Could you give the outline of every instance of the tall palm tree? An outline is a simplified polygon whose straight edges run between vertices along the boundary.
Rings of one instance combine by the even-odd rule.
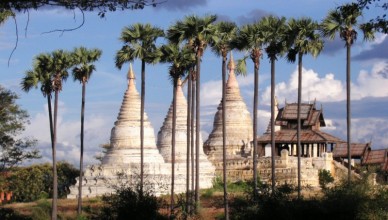
[[[273,16],[267,16],[262,19],[261,22],[263,26],[263,33],[265,40],[266,47],[265,50],[270,60],[271,66],[271,128],[271,162],[272,184],[272,192],[275,193],[275,186],[276,182],[275,175],[275,127],[275,117],[274,113],[275,105],[275,62],[279,56],[283,54],[286,50],[285,34],[286,26],[286,18],[282,17],[280,18]]]
[[[222,56],[222,130],[223,138],[222,136],[223,142],[223,177],[224,199],[224,211],[225,219],[229,220],[229,214],[227,190],[226,164],[226,109],[225,105],[226,101],[226,70],[227,54],[232,50],[231,46],[231,41],[236,37],[237,27],[235,23],[231,22],[221,22],[216,24],[215,39],[211,43],[212,51],[218,56]]]
[[[40,83],[42,93],[48,98],[50,124],[50,128],[52,144],[53,170],[53,194],[51,219],[56,220],[57,218],[57,210],[58,188],[57,176],[56,159],[56,146],[57,128],[56,130],[58,107],[59,93],[62,89],[62,82],[68,78],[68,70],[72,65],[72,60],[69,52],[61,50],[56,50],[51,53],[38,55],[35,59],[34,66],[34,70],[26,72],[26,77],[23,78],[22,85],[23,90],[28,91],[33,87],[37,87]],[[54,94],[54,116],[51,115],[51,97],[52,91]]]
[[[101,57],[102,51],[98,49],[93,49],[89,50],[84,47],[78,47],[80,48],[75,48],[72,54],[73,60],[75,66],[72,71],[74,81],[79,81],[82,85],[82,90],[81,113],[81,122],[80,145],[80,165],[79,184],[78,207],[77,213],[80,215],[82,211],[82,189],[83,167],[83,163],[84,141],[84,122],[85,102],[86,84],[89,80],[92,74],[95,69],[95,65],[91,63],[98,61],[97,60]]]
[[[256,139],[257,135],[257,120],[258,102],[259,80],[259,74],[260,60],[262,57],[262,48],[264,44],[264,39],[261,22],[257,22],[255,23],[246,25],[239,29],[236,39],[231,43],[239,50],[244,50],[249,52],[249,56],[254,64],[254,87],[253,110],[253,145],[254,143],[253,152],[253,168],[254,190],[254,195],[257,196],[257,161],[258,157],[257,152],[257,143]],[[247,56],[243,57],[245,58],[238,62],[237,72],[245,74],[246,72],[246,62]]]
[[[300,114],[302,94],[302,79],[303,55],[310,54],[314,57],[318,56],[323,48],[323,42],[320,36],[317,32],[319,26],[318,23],[309,18],[304,18],[296,19],[292,18],[288,21],[287,30],[287,36],[290,49],[288,53],[287,58],[290,62],[295,62],[298,58],[298,97],[297,120],[297,138],[298,176],[298,197],[300,200],[301,194],[301,142],[300,138],[301,128],[301,121]]]
[[[374,39],[374,32],[373,28],[369,25],[359,23],[359,19],[363,16],[362,11],[360,7],[355,3],[349,3],[338,7],[334,10],[330,10],[326,18],[322,21],[321,28],[322,35],[332,40],[339,34],[339,37],[345,42],[346,50],[346,73],[347,107],[347,141],[348,163],[348,181],[350,184],[351,178],[351,111],[350,101],[351,97],[351,58],[351,47],[356,40],[358,35],[357,30],[358,29],[362,31],[364,35],[364,40],[366,41]]]
[[[66,51],[62,50],[56,50],[51,53],[52,61],[51,72],[52,70],[53,76],[52,80],[54,95],[54,114],[53,118],[54,142],[54,148],[56,144],[57,132],[57,120],[58,110],[59,94],[62,90],[63,82],[67,79],[68,75],[68,70],[72,65],[72,59],[70,53]],[[58,190],[56,162],[56,148],[53,151],[53,162],[54,180],[53,199],[53,208],[51,219],[56,220],[57,218],[57,198],[58,194],[57,190]]]
[[[138,23],[124,28],[121,34],[120,39],[124,45],[116,54],[115,61],[116,65],[120,70],[124,63],[133,61],[135,59],[141,59],[141,98],[140,121],[140,137],[141,141],[140,152],[141,158],[140,165],[140,191],[143,192],[144,172],[144,112],[145,90],[145,63],[154,64],[158,61],[160,57],[160,53],[155,43],[158,37],[164,36],[164,33],[162,29],[154,27],[149,24],[143,24]]]
[[[178,86],[181,86],[181,78],[184,76],[191,66],[195,59],[194,58],[192,51],[185,47],[181,48],[179,45],[175,44],[162,45],[161,50],[162,54],[161,58],[161,62],[166,62],[171,64],[169,68],[169,75],[173,83],[173,104],[172,129],[171,152],[172,173],[171,176],[171,187],[170,210],[170,216],[173,217],[174,203],[174,192],[175,170],[175,148],[176,143],[175,139],[176,135],[176,106],[177,108],[176,98]]]
[[[169,28],[167,32],[167,36],[170,41],[175,43],[179,43],[186,40],[192,44],[192,48],[196,55],[196,133],[195,137],[196,153],[196,162],[195,195],[195,202],[197,206],[199,202],[199,152],[200,142],[199,144],[200,134],[200,76],[201,70],[200,66],[202,57],[208,43],[210,42],[215,30],[213,23],[215,22],[217,18],[215,15],[211,15],[202,17],[202,18],[194,15],[190,15],[185,17],[184,21],[179,21],[174,25]]]

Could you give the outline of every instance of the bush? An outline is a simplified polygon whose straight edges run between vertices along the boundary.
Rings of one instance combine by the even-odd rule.
[[[99,212],[92,214],[92,219],[114,220],[127,219],[137,219],[141,220],[152,219],[165,219],[158,212],[163,202],[151,193],[147,191],[141,192],[139,187],[122,186],[117,189],[115,194],[105,195],[101,198],[104,205]]]
[[[322,189],[325,190],[327,189],[327,185],[330,183],[334,182],[334,179],[331,174],[330,171],[323,169],[318,171],[320,172],[318,173],[319,177],[319,184]]]
[[[12,209],[6,208],[0,208],[0,219],[3,220],[32,220],[32,218],[19,214]]]
[[[11,174],[7,179],[9,186],[9,190],[13,192],[13,200],[19,202],[28,202],[46,198],[51,198],[52,194],[52,166],[49,164],[42,164],[38,165],[34,165],[27,167],[21,167],[13,170]],[[59,198],[64,198],[69,192],[69,186],[76,184],[76,177],[78,177],[79,173],[78,169],[74,168],[74,166],[68,163],[64,162],[60,162],[57,164],[58,180],[58,194]],[[29,184],[25,184],[27,181]]]

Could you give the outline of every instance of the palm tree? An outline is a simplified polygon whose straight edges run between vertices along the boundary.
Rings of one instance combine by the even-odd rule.
[[[201,59],[206,48],[211,39],[214,35],[214,27],[213,23],[216,21],[217,17],[214,15],[206,16],[202,18],[198,17],[194,15],[185,17],[184,21],[179,21],[174,25],[169,28],[167,32],[167,36],[170,41],[174,43],[179,43],[185,40],[191,43],[192,48],[196,55],[196,127],[195,143],[196,153],[196,158],[195,198],[195,202],[198,206],[199,198],[199,150],[200,142],[199,144],[200,134],[200,69]]]
[[[271,155],[272,191],[274,194],[276,181],[275,180],[275,118],[274,112],[275,104],[275,62],[280,55],[286,51],[285,36],[286,24],[285,26],[286,19],[283,17],[280,18],[272,16],[267,16],[262,19],[261,22],[263,26],[263,33],[265,40],[266,47],[265,50],[271,63],[271,124]]]
[[[358,19],[362,17],[362,11],[360,7],[355,3],[349,3],[338,7],[334,10],[330,10],[326,18],[322,21],[321,28],[322,35],[332,40],[339,34],[339,37],[345,42],[346,50],[346,72],[347,108],[347,141],[348,163],[348,181],[350,184],[351,178],[351,147],[350,149],[351,141],[351,108],[350,104],[351,82],[351,59],[351,47],[356,40],[358,34],[356,29],[360,29],[364,35],[364,40],[368,41],[374,39],[374,31],[370,25],[362,24],[358,23]]]
[[[52,213],[51,219],[56,220],[57,218],[57,209],[58,187],[57,177],[56,158],[56,140],[57,128],[56,130],[57,121],[58,105],[59,93],[62,89],[62,82],[67,79],[68,75],[67,71],[72,65],[72,60],[69,52],[61,50],[56,50],[49,54],[40,54],[35,59],[34,70],[26,72],[26,77],[23,78],[22,85],[23,90],[28,91],[33,87],[37,87],[40,82],[41,85],[41,91],[48,99],[50,124],[50,128],[52,144],[53,170],[53,186]],[[51,115],[51,94],[53,91],[55,95],[54,104],[54,116]]]
[[[253,62],[254,66],[254,87],[253,110],[253,145],[254,143],[253,152],[253,168],[254,190],[254,194],[256,197],[257,193],[257,143],[256,139],[257,135],[257,118],[258,102],[259,80],[259,74],[260,60],[262,57],[262,48],[264,44],[264,39],[261,22],[256,22],[256,23],[243,26],[238,32],[236,39],[232,42],[238,50],[244,50],[249,51],[249,56]],[[246,62],[247,56],[246,56],[241,60],[238,63],[237,73],[246,73]]]
[[[231,41],[236,37],[237,27],[235,23],[229,22],[221,22],[215,25],[216,29],[215,36],[217,37],[211,42],[212,50],[216,55],[222,57],[222,123],[223,145],[223,177],[224,199],[224,207],[225,219],[229,219],[228,203],[227,196],[226,158],[226,109],[225,105],[226,101],[226,68],[227,56],[228,52],[232,50],[231,45]]]
[[[145,63],[154,64],[159,60],[160,54],[155,44],[158,37],[164,36],[164,33],[162,29],[155,27],[153,27],[149,24],[143,24],[138,23],[124,28],[121,34],[120,40],[125,44],[118,52],[117,50],[115,61],[116,65],[120,70],[124,63],[133,61],[135,59],[141,59],[141,99],[140,122],[140,136],[141,142],[140,151],[141,158],[140,165],[141,163],[140,174],[140,191],[143,192],[144,172],[144,112],[145,90]]]
[[[80,145],[80,164],[79,185],[78,206],[78,210],[77,212],[79,216],[82,211],[82,189],[83,167],[83,163],[84,141],[84,122],[85,100],[86,84],[89,80],[92,74],[95,69],[95,65],[91,64],[99,59],[102,53],[102,51],[98,49],[93,49],[89,50],[84,47],[79,47],[74,50],[72,55],[75,66],[72,71],[74,81],[79,81],[82,85],[82,90],[81,113],[81,122]]]
[[[300,200],[301,186],[301,142],[300,138],[301,128],[301,121],[300,114],[302,94],[302,63],[303,55],[310,54],[315,58],[320,53],[323,48],[323,42],[317,32],[319,26],[318,23],[314,21],[309,18],[301,18],[297,20],[292,18],[288,22],[287,36],[290,48],[289,52],[287,57],[290,62],[295,62],[297,56],[298,60],[298,97],[297,120],[297,137],[298,177],[298,197]]]
[[[54,148],[56,144],[57,132],[57,119],[58,109],[59,93],[62,89],[63,80],[64,82],[68,76],[68,70],[72,65],[72,61],[70,53],[62,50],[57,50],[52,52],[51,56],[52,58],[52,63],[51,70],[53,74],[52,82],[53,86],[54,96],[55,97],[54,102],[54,115],[53,119],[54,141]],[[58,191],[57,193],[58,187],[57,179],[56,160],[56,148],[53,151],[53,169],[54,173],[53,178],[54,178],[53,199],[53,204],[52,219],[55,220],[57,219],[57,197]]]
[[[171,160],[172,166],[171,183],[170,216],[173,217],[174,201],[174,192],[175,170],[175,153],[176,119],[176,98],[178,86],[181,86],[181,79],[186,73],[189,69],[194,61],[192,50],[185,48],[180,48],[180,46],[176,44],[168,44],[161,47],[162,56],[161,58],[161,62],[166,62],[171,63],[169,70],[169,75],[173,83],[173,110],[172,125]]]

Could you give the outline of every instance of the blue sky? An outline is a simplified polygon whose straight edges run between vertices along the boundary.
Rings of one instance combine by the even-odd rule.
[[[102,19],[97,16],[97,12],[85,13],[85,24],[78,30],[63,33],[57,32],[46,34],[44,32],[75,27],[82,22],[81,12],[49,8],[37,11],[30,11],[29,20],[27,14],[17,14],[17,21],[19,36],[18,46],[8,65],[8,58],[16,41],[14,20],[8,20],[0,29],[0,84],[16,92],[20,97],[19,104],[30,113],[30,123],[23,135],[33,137],[39,140],[38,147],[44,156],[42,161],[50,161],[51,149],[49,143],[49,135],[46,102],[38,89],[27,94],[21,91],[19,84],[25,72],[32,67],[33,58],[40,53],[61,49],[71,50],[75,47],[82,46],[101,49],[104,53],[96,65],[97,69],[87,87],[86,112],[86,160],[88,164],[97,162],[92,158],[100,149],[99,145],[109,142],[110,131],[117,116],[126,86],[126,75],[129,65],[124,65],[121,71],[114,67],[114,57],[117,50],[123,45],[118,39],[123,28],[136,22],[149,23],[165,29],[187,15],[195,15],[217,14],[220,20],[233,21],[240,25],[252,22],[263,16],[271,14],[281,16],[298,18],[306,15],[320,22],[329,10],[349,1],[303,0],[291,0],[286,2],[281,0],[261,1],[247,0],[241,1],[207,0],[190,1],[186,0],[171,0],[155,8],[145,8],[144,10],[109,13]],[[374,42],[363,44],[361,35],[352,49],[352,139],[355,143],[372,141],[373,148],[387,148],[388,140],[385,136],[388,131],[388,40],[386,35],[378,34]],[[345,50],[343,42],[337,40],[326,43],[324,51],[315,59],[308,56],[304,59],[303,101],[317,100],[318,108],[322,105],[327,125],[325,131],[344,139],[346,135],[345,72]],[[79,122],[81,86],[69,78],[60,95],[60,102],[58,136],[58,158],[77,164],[79,153]],[[161,126],[171,101],[172,87],[167,75],[167,65],[146,66],[146,111],[156,134]],[[205,53],[202,64],[202,132],[205,140],[212,127],[214,114],[221,97],[221,60],[209,51]],[[276,64],[276,92],[281,108],[286,102],[296,102],[297,98],[296,75],[297,65],[288,63],[282,58]],[[269,101],[270,66],[266,54],[262,59],[260,68],[259,133],[263,132],[269,121]],[[248,76],[239,78],[241,92],[251,112],[252,111],[253,77],[253,66],[248,61]],[[371,7],[363,19],[367,21],[382,10]],[[140,75],[140,61],[134,61],[133,66],[136,74]],[[242,58],[243,53],[234,53],[235,59]],[[140,79],[136,84],[140,92]]]

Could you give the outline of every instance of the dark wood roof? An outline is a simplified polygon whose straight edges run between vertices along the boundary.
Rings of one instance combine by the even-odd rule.
[[[388,150],[386,149],[382,149],[378,150],[369,150],[366,155],[366,156],[363,161],[363,164],[367,165],[374,164],[385,164],[388,152]]]
[[[370,149],[370,144],[368,143],[351,143],[351,157],[354,158],[360,158],[364,156],[365,152],[369,149]],[[336,158],[346,158],[348,155],[347,144],[348,143],[344,142],[336,145],[333,151],[333,157]]]
[[[301,109],[300,113],[301,119],[303,123],[303,126],[312,126],[319,122],[321,127],[325,126],[324,118],[323,117],[322,110],[317,110],[315,107],[315,103],[311,104],[303,103],[301,103]],[[287,125],[288,121],[296,121],[297,119],[297,111],[298,107],[297,103],[287,103],[284,108],[279,109],[279,111],[276,120],[276,125]]]
[[[308,130],[302,129],[301,132],[301,142],[304,143],[335,143],[344,142],[344,141],[334,136],[324,132],[317,130]],[[297,143],[297,130],[293,129],[283,129],[275,132],[275,142],[278,143],[286,143],[288,144]],[[271,142],[271,134],[269,133],[265,133],[264,135],[260,136],[257,140],[259,144],[266,144]]]

